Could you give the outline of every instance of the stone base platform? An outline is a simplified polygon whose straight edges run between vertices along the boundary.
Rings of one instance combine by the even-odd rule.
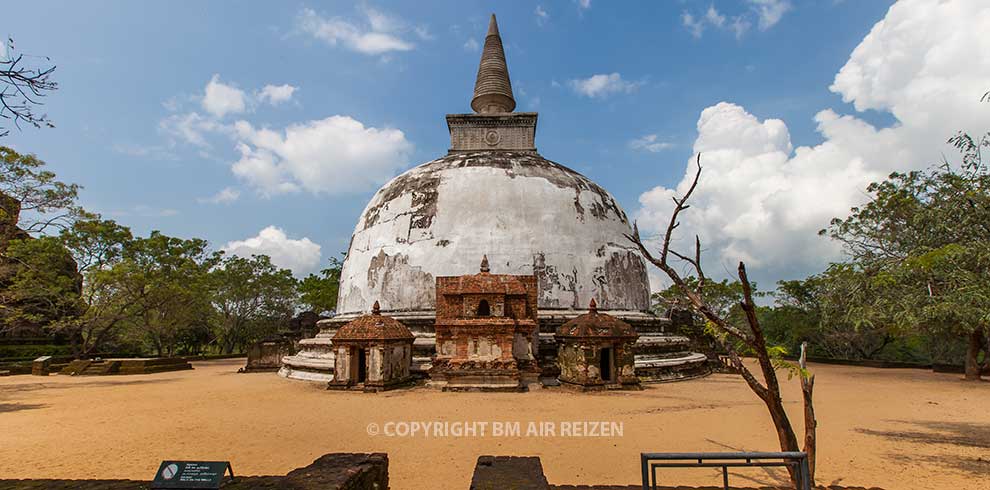
[[[127,358],[121,359],[74,360],[61,370],[59,374],[76,376],[109,375],[123,375],[148,374],[193,369],[190,363],[182,358]]]
[[[670,318],[658,317],[646,313],[645,312],[614,312],[616,316],[633,325],[640,335],[635,347],[635,373],[643,383],[652,383],[687,380],[705,376],[713,372],[712,365],[704,354],[691,351],[691,342],[689,338],[673,333],[677,329]],[[334,357],[331,340],[337,329],[347,322],[356,318],[357,313],[321,320],[318,324],[321,330],[314,338],[299,340],[299,353],[283,357],[279,375],[291,379],[327,383],[333,380]],[[417,378],[428,378],[432,365],[432,356],[436,353],[435,318],[432,311],[388,312],[408,327],[415,335],[410,373]],[[556,364],[557,345],[553,333],[556,327],[587,310],[540,310],[539,315],[539,339],[538,354],[541,372],[531,374],[532,380],[524,379],[522,384],[527,385],[539,378],[545,385],[554,386],[559,370]],[[443,387],[431,381],[428,386]],[[469,385],[468,390],[477,388]]]
[[[282,357],[282,367],[278,370],[278,375],[286,378],[305,381],[328,383],[333,380],[335,356],[331,340],[336,331],[324,329],[313,338],[303,339],[298,342],[300,350],[297,354]]]
[[[555,386],[572,391],[587,392],[616,391],[620,390],[629,391],[642,391],[644,388],[638,383],[618,383],[594,384],[586,385],[559,380]]]
[[[260,476],[236,477],[234,482],[223,486],[224,490],[383,490],[389,488],[387,454],[381,453],[363,454],[341,453],[323,455],[308,466],[294,470],[283,476]],[[149,481],[116,480],[0,480],[0,490],[145,490],[151,485]],[[235,467],[236,476],[236,462],[231,462]]]

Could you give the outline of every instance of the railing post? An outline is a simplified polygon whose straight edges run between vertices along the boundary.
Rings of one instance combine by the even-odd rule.
[[[808,457],[807,453],[803,453],[802,452],[803,456],[800,461],[800,467],[802,490],[811,490],[811,481],[809,464]]]
[[[649,475],[648,470],[648,460],[645,453],[641,453],[641,462],[642,484],[642,490],[650,490],[648,487],[648,479]]]

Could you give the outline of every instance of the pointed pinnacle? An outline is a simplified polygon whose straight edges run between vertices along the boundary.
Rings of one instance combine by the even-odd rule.
[[[496,20],[493,13],[485,40],[478,69],[474,93],[471,103],[472,109],[479,114],[502,113],[512,112],[516,105],[513,95],[505,55]]]
[[[485,273],[490,272],[489,263],[487,256],[488,255],[484,255],[481,264],[480,268],[480,272],[481,272]]]
[[[499,33],[495,14],[493,12],[491,15],[490,22],[486,36],[493,36],[491,35],[499,36]]]

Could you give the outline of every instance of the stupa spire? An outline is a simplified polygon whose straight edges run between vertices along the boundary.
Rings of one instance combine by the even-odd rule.
[[[471,107],[475,112],[480,114],[513,112],[516,104],[514,100],[504,52],[495,15],[492,14],[479,65],[474,93],[471,103]]]
[[[489,263],[486,253],[483,257],[480,268],[480,272],[485,273],[491,272],[490,271]]]

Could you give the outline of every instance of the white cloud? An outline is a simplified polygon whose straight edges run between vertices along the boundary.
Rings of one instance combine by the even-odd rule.
[[[675,146],[669,142],[658,141],[658,135],[654,134],[649,134],[633,140],[629,142],[630,148],[637,150],[643,150],[654,153],[669,149]]]
[[[728,29],[733,32],[736,39],[741,39],[749,29],[751,27],[751,23],[742,16],[736,16],[728,26]]]
[[[290,125],[282,131],[254,127],[246,121],[238,121],[234,126],[241,158],[232,165],[233,173],[253,186],[264,196],[303,190],[316,194],[335,194],[365,190],[380,184],[407,165],[412,146],[400,129],[366,127],[360,122],[350,117],[337,115],[325,119]]]
[[[218,74],[214,74],[206,86],[202,103],[202,107],[208,112],[218,118],[221,118],[228,114],[243,113],[247,108],[246,94],[241,90],[231,85],[225,84],[220,81]]]
[[[715,9],[714,5],[710,5],[705,15],[705,19],[711,24],[717,27],[721,27],[725,24],[726,18],[725,16],[721,14]]]
[[[766,30],[778,23],[786,12],[790,10],[792,6],[788,0],[746,0],[751,4],[751,8],[758,14],[758,26],[760,30]]]
[[[418,37],[422,40],[431,40],[435,38],[427,26],[416,26],[413,30],[417,37]]]
[[[681,17],[683,26],[690,32],[693,37],[698,38],[702,37],[704,29],[704,19],[696,19],[690,12],[684,11]]]
[[[535,10],[536,20],[537,24],[541,26],[545,25],[545,24],[549,19],[549,15],[546,11],[541,5],[537,5]]]
[[[206,198],[201,198],[197,200],[202,203],[221,204],[227,204],[236,201],[240,196],[240,192],[232,187],[226,187],[214,195]]]
[[[368,8],[362,9],[366,22],[362,25],[337,17],[325,18],[313,10],[306,8],[298,15],[297,26],[301,31],[334,46],[339,43],[352,50],[363,54],[378,55],[394,51],[409,51],[415,47],[412,43],[399,37],[402,32],[406,30],[401,22],[384,13]]]
[[[477,52],[480,50],[480,46],[477,40],[473,38],[469,38],[464,44],[463,47],[466,51],[473,52]]]
[[[638,82],[629,82],[622,79],[618,72],[609,74],[597,74],[585,79],[575,79],[569,81],[571,87],[579,94],[594,98],[595,97],[603,97],[617,93],[629,93],[634,91],[642,84]]]
[[[264,87],[257,95],[258,100],[262,102],[266,102],[274,106],[289,101],[298,89],[299,88],[288,84],[278,85],[278,86],[269,84]]]
[[[177,216],[180,213],[176,210],[171,208],[158,208],[142,204],[140,204],[126,210],[113,210],[106,214],[116,217],[126,217],[135,216],[161,218]]]
[[[578,3],[579,10],[585,10],[590,9],[591,5],[591,0],[576,0],[577,5]]]
[[[267,84],[260,90],[255,90],[252,96],[232,85],[221,82],[219,75],[215,73],[205,86],[202,96],[173,96],[162,104],[167,110],[173,113],[159,121],[159,130],[171,138],[171,145],[181,142],[190,144],[205,149],[213,147],[207,139],[212,134],[230,134],[234,128],[229,124],[222,120],[226,115],[253,112],[257,104],[266,103],[276,106],[291,100],[298,88],[288,84],[277,85]],[[205,109],[204,113],[194,111],[180,112],[187,102],[197,102]],[[119,151],[124,152],[128,149],[122,147]]]
[[[779,22],[785,13],[792,8],[789,0],[746,0],[750,7],[751,12],[741,15],[732,16],[731,22],[711,4],[703,14],[697,15],[687,11],[682,12],[681,23],[694,38],[701,38],[705,29],[709,26],[719,30],[732,32],[737,39],[741,39],[752,25],[751,18],[755,17],[760,30],[767,30]]]
[[[892,126],[880,129],[855,116],[824,109],[814,116],[822,143],[793,149],[785,122],[777,119],[761,120],[738,105],[723,102],[703,110],[698,121],[694,152],[702,152],[703,175],[676,237],[681,251],[690,251],[695,233],[701,236],[710,275],[728,274],[738,260],[746,261],[756,279],[768,288],[775,280],[799,277],[822,270],[828,262],[842,258],[838,245],[816,234],[834,217],[847,216],[850,208],[866,201],[867,183],[884,179],[890,172],[925,168],[954,152],[943,143],[958,129],[978,135],[990,128],[990,111],[978,102],[990,77],[990,58],[972,55],[990,51],[990,39],[983,35],[990,27],[990,4],[983,2],[934,2],[923,0],[904,0],[894,5],[855,49],[830,88],[861,111],[869,109],[888,112],[897,120]],[[644,234],[658,234],[666,225],[672,205],[671,196],[684,194],[695,169],[691,158],[681,182],[672,190],[661,185],[641,195],[637,217]]]
[[[194,112],[182,114],[172,114],[160,121],[158,129],[173,139],[173,144],[176,140],[204,148],[211,148],[210,144],[206,139],[208,134],[223,130],[224,126],[214,118]]]
[[[252,255],[266,255],[270,257],[273,264],[279,267],[291,270],[298,278],[317,270],[321,260],[321,247],[308,238],[294,239],[289,238],[283,230],[274,226],[268,226],[262,230],[255,236],[244,240],[228,242],[223,248],[224,252],[242,257],[248,258]]]

